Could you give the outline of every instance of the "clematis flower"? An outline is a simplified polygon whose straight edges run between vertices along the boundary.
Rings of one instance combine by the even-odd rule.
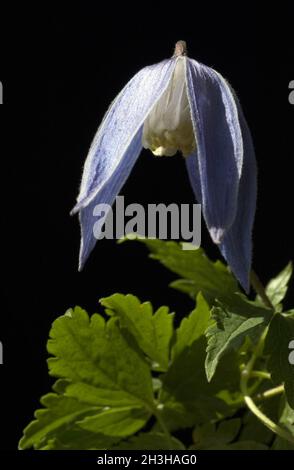
[[[197,200],[202,206],[203,215],[212,239],[219,247],[222,254],[245,290],[248,290],[252,245],[251,236],[256,204],[256,166],[252,139],[237,97],[227,81],[215,70],[187,57],[185,41],[178,41],[172,58],[144,68],[133,77],[115,99],[104,117],[91,146],[85,163],[79,196],[72,213],[79,212],[81,228],[80,270],[97,242],[93,232],[93,208],[100,203],[112,205],[134,166],[143,147],[148,148],[157,156],[172,156],[178,151],[183,154],[192,187]]]

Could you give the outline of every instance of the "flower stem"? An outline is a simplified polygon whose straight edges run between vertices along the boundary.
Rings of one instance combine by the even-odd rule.
[[[265,305],[266,306],[274,310],[274,307],[267,295],[264,287],[256,273],[252,270],[251,269],[250,277],[250,281],[252,286],[255,291],[260,297]]]

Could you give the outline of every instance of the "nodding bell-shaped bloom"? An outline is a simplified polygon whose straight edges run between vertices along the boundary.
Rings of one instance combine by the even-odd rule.
[[[249,274],[251,266],[252,241],[251,236],[256,204],[256,165],[252,139],[237,97],[227,81],[215,70],[187,57],[185,41],[178,41],[172,58],[144,68],[133,77],[115,99],[106,114],[95,136],[85,163],[79,196],[72,213],[79,212],[81,229],[80,270],[97,242],[92,230],[95,220],[93,209],[98,203],[112,205],[134,166],[143,147],[148,148],[157,156],[172,156],[178,151],[183,154],[190,180],[196,199],[202,206],[203,215],[212,239],[218,245],[223,256],[245,290],[249,289]]]

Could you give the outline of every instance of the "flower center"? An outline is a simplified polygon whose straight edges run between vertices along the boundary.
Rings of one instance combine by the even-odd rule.
[[[190,110],[187,94],[185,75],[185,58],[178,58],[171,80],[166,90],[148,116],[144,124],[142,141],[143,147],[151,150],[154,155],[159,156],[174,156],[178,150],[185,156],[190,155],[196,147],[196,143],[191,119]]]

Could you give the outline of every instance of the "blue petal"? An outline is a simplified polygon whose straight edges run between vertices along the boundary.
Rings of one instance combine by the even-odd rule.
[[[142,149],[142,138],[143,126],[141,126],[128,149],[128,156],[127,161],[123,159],[108,181],[87,206],[81,209],[79,215],[81,230],[81,240],[79,260],[79,270],[81,270],[94,247],[97,241],[93,233],[93,226],[96,221],[96,217],[93,216],[93,212],[96,205],[101,204],[107,204],[111,207],[114,202],[115,198],[124,184],[130,173]]]
[[[236,97],[235,99],[238,110],[239,120],[242,132],[244,152],[242,175],[240,180],[236,214],[235,219],[231,227],[225,235],[223,241],[219,246],[222,254],[235,275],[247,293],[249,290],[249,276],[251,267],[252,253],[252,229],[254,220],[256,205],[257,181],[257,174],[255,154],[251,135],[240,105]],[[198,164],[197,155],[194,154],[186,158],[186,163],[190,181],[195,193],[196,199],[202,204],[203,198],[202,197],[200,175]]]
[[[203,205],[203,200],[202,196],[201,183],[199,168],[197,156],[197,149],[194,153],[189,156],[185,158],[185,161],[191,186],[196,197],[197,201]]]
[[[189,178],[191,186],[194,192],[197,201],[202,204],[201,205],[203,209],[203,200],[200,174],[197,156],[197,149],[193,154],[189,155],[185,160]],[[225,232],[223,228],[210,227],[209,231],[212,239],[216,244],[220,244],[220,243],[224,236]]]
[[[197,147],[194,162],[197,158],[197,165],[198,183],[192,176],[192,185],[196,195],[200,192],[199,187],[200,182],[203,215],[211,235],[216,243],[220,243],[226,232],[230,227],[235,219],[237,207],[239,184],[242,172],[243,158],[243,143],[241,130],[238,117],[238,112],[234,97],[227,82],[216,71],[188,58],[187,63],[187,87],[193,125]],[[192,163],[189,159],[188,169]]]
[[[79,268],[81,270],[90,253],[95,246],[96,240],[93,234],[93,229],[96,219],[93,214],[94,207],[98,204],[107,204],[111,206],[130,173],[142,149],[142,134],[144,121],[167,87],[177,60],[172,59],[144,68],[129,82],[115,100],[106,114],[102,123],[96,134],[85,163],[80,192],[77,203],[71,214],[80,211],[81,241]]]
[[[164,92],[167,87],[173,71],[176,62],[173,58],[148,67],[146,67],[136,74],[119,94],[106,114],[99,128],[89,151],[84,167],[83,175],[79,194],[76,205],[72,211],[72,215],[88,204],[109,180],[122,160],[127,157],[129,146],[146,119],[152,108]]]
[[[257,171],[255,155],[251,134],[239,103],[236,98],[244,146],[244,160],[241,180],[239,189],[237,214],[234,223],[226,235],[220,247],[221,252],[247,293],[249,290],[249,277],[251,268],[252,254],[252,230],[254,219],[256,206],[257,184]]]

